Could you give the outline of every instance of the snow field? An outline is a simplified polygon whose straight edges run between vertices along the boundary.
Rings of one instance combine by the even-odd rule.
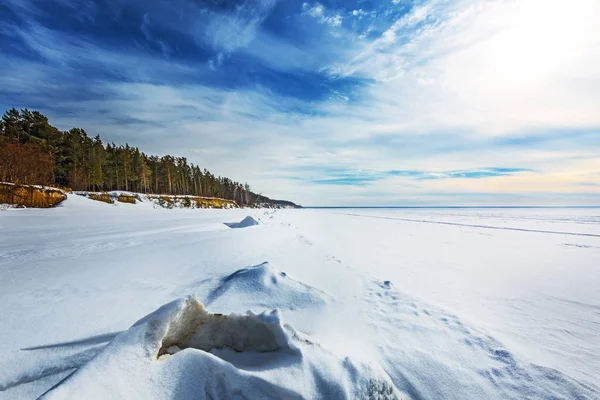
[[[250,397],[379,398],[396,395],[403,398],[494,399],[599,398],[600,320],[599,269],[598,210],[267,210],[259,217],[263,224],[232,230],[229,226],[245,219],[247,210],[219,210],[155,209],[150,205],[106,204],[71,195],[61,208],[42,210],[9,210],[0,212],[0,354],[0,399],[59,398],[173,398],[232,397],[242,393]]]

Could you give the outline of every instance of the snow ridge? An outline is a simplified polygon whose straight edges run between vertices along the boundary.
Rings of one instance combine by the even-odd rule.
[[[339,358],[282,323],[280,313],[275,311],[258,314],[251,313],[226,315],[209,313],[195,298],[189,297],[167,304],[147,316],[118,336],[97,356],[60,384],[41,397],[45,399],[73,399],[77,398],[96,399],[143,398],[163,399],[180,398],[233,398],[242,395],[246,398],[337,398],[396,399],[399,394],[387,374],[378,367],[347,358]]]
[[[289,277],[285,272],[280,271],[268,261],[263,263],[236,271],[230,275],[221,279],[216,287],[208,294],[206,302],[212,306],[228,303],[236,303],[248,304],[253,303],[266,308],[274,308],[297,309],[324,305],[330,300],[330,296],[319,290]]]

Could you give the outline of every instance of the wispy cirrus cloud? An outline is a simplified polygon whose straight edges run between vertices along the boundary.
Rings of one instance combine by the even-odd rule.
[[[407,177],[416,180],[461,179],[479,179],[491,177],[510,176],[525,172],[534,172],[529,169],[517,168],[496,167],[466,170],[435,171],[413,170],[399,170],[377,171],[358,170],[358,171],[338,169],[331,169],[325,167],[321,168],[310,168],[301,179],[314,183],[324,185],[363,186],[373,182],[395,177]],[[316,170],[320,172],[319,177],[311,176],[310,170]]]

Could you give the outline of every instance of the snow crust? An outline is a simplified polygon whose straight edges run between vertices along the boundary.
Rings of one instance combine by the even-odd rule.
[[[165,305],[136,323],[133,327],[119,335],[98,355],[74,374],[44,395],[42,399],[71,399],[172,398],[191,399],[214,398],[340,398],[395,399],[397,392],[389,378],[381,369],[346,358],[339,358],[297,333],[289,326],[284,326],[277,310],[268,313],[237,315],[210,314],[195,298],[189,297]]]

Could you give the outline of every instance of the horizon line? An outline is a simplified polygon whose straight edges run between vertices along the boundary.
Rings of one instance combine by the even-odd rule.
[[[349,208],[399,208],[413,209],[434,208],[488,208],[486,209],[495,208],[600,208],[600,205],[561,205],[557,206],[543,205],[529,205],[531,206],[521,205],[516,206],[514,205],[495,205],[491,206],[475,205],[450,205],[428,206],[413,206],[415,205],[407,206],[397,205],[375,206],[368,206],[362,205],[360,206],[301,206],[302,208],[313,209],[326,209]]]

